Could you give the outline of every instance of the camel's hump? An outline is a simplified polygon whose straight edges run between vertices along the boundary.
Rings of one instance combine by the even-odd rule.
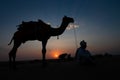
[[[47,25],[47,27],[51,25],[46,24],[46,23],[39,19],[38,21],[32,21],[26,22],[22,21],[22,23],[18,25],[17,31],[18,29],[19,31],[23,30],[21,31],[26,30],[30,30],[31,28],[31,30],[37,27],[46,27]]]

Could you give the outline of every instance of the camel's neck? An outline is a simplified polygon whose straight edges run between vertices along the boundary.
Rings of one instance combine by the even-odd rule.
[[[65,22],[63,21],[60,26],[59,28],[52,28],[51,35],[52,36],[57,36],[62,34],[65,30],[69,23],[70,22]]]

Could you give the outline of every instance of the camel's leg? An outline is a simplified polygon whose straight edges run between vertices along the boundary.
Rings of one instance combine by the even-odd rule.
[[[9,54],[9,63],[10,67],[13,66],[11,67],[16,68],[16,61],[15,63],[16,54],[17,50],[21,43],[19,42],[14,41],[14,45],[12,49]]]
[[[42,42],[42,58],[43,66],[47,65],[46,64],[46,48],[47,40],[43,41]]]

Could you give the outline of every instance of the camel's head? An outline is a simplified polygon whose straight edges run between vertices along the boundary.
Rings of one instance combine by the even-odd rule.
[[[64,16],[63,19],[63,21],[70,23],[74,23],[74,19],[70,17]]]

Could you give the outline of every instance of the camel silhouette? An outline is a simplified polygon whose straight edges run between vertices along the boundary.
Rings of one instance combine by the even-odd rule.
[[[19,27],[18,26],[18,31],[15,32],[9,44],[8,44],[9,46],[12,42],[13,40],[14,42],[14,43],[13,47],[9,53],[9,61],[10,67],[12,64],[13,68],[16,68],[16,60],[15,62],[16,57],[16,53],[19,46],[23,43],[24,43],[29,40],[37,40],[42,42],[42,59],[43,67],[46,63],[46,56],[45,58],[46,54],[46,46],[48,39],[52,36],[58,36],[62,34],[65,30],[69,23],[73,23],[74,21],[74,19],[70,17],[65,16],[62,18],[62,22],[60,26],[61,27],[55,28],[53,28],[49,25],[45,23],[41,20],[38,20],[38,22],[31,21],[29,22],[22,22],[22,24],[18,25]]]

